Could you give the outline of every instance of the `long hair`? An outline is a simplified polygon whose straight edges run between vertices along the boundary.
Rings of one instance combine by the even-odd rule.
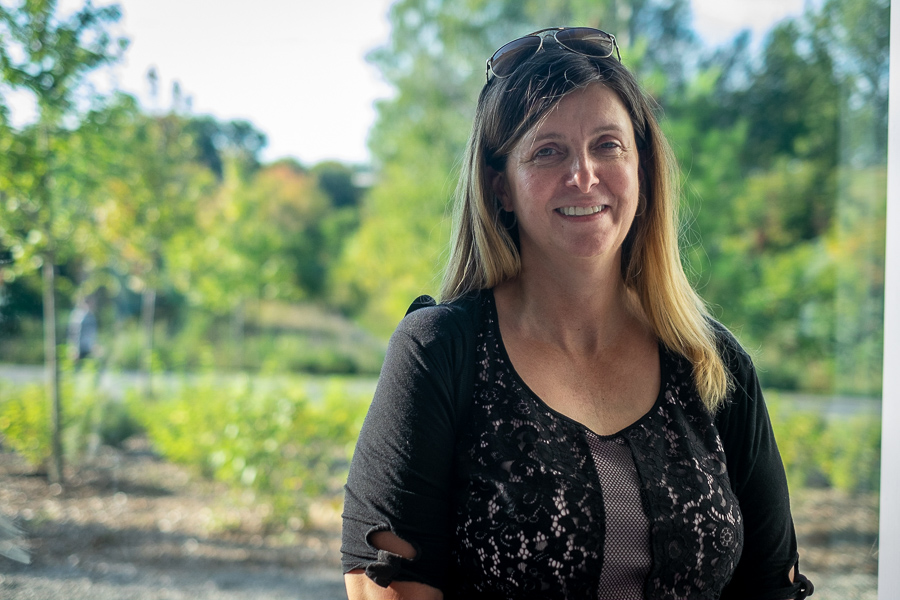
[[[705,305],[689,283],[681,265],[677,230],[678,174],[674,157],[654,115],[655,103],[647,97],[632,74],[614,58],[594,58],[570,52],[547,39],[542,50],[519,66],[509,78],[491,80],[481,91],[457,189],[451,257],[441,286],[441,300],[449,301],[476,290],[492,288],[518,275],[521,268],[516,224],[503,212],[494,196],[488,168],[503,173],[508,157],[517,143],[553,109],[566,94],[597,82],[616,92],[630,114],[643,172],[637,214],[622,247],[621,273],[627,289],[633,294],[650,328],[666,347],[691,361],[695,384],[705,406],[712,412],[721,405],[733,384],[718,350],[713,323]]]

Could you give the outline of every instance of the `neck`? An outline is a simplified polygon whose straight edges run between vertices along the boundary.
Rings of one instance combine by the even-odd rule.
[[[597,352],[614,345],[622,334],[641,326],[636,317],[617,260],[587,263],[580,268],[543,268],[539,265],[524,266],[519,276],[498,286],[495,291],[501,322],[528,337],[552,342],[565,349],[580,352]]]

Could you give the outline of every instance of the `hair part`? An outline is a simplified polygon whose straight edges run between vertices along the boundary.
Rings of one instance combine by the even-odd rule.
[[[566,50],[551,42],[545,42],[543,49],[520,65],[510,77],[490,81],[481,91],[456,193],[453,239],[449,263],[441,286],[441,299],[448,302],[476,290],[492,288],[517,276],[521,269],[516,223],[507,217],[493,191],[491,173],[505,171],[508,157],[522,138],[535,128],[566,95],[597,82],[618,94],[631,117],[642,172],[638,210],[622,249],[621,275],[649,327],[667,348],[687,358],[693,364],[695,385],[705,406],[713,412],[721,405],[734,385],[717,348],[715,329],[704,302],[692,288],[681,265],[678,241],[678,173],[675,158],[653,113],[659,107],[643,91],[632,74],[614,58],[594,58]]]

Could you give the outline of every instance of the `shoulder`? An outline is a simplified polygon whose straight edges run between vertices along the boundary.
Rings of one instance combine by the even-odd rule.
[[[743,467],[738,457],[756,457],[760,451],[774,445],[768,411],[763,393],[752,358],[728,329],[719,323],[713,322],[720,353],[731,378],[731,389],[725,402],[716,413],[715,420],[724,444],[726,453],[729,457],[729,463],[736,471]]]
[[[751,356],[738,341],[733,333],[722,323],[710,318],[708,322],[714,334],[718,352],[734,383],[738,384],[756,373]]]
[[[734,436],[739,432],[745,432],[749,424],[764,419],[768,419],[767,411],[754,364],[753,359],[728,328],[717,321],[710,319],[710,324],[714,332],[718,351],[730,378],[729,392],[725,401],[714,416],[723,436]]]
[[[396,418],[397,414],[420,415],[413,420],[419,423],[428,418],[431,423],[448,423],[453,428],[467,405],[468,391],[473,381],[477,325],[481,302],[476,297],[436,305],[432,299],[418,298],[397,328],[390,340],[373,402],[373,408],[376,412],[385,407]]]
[[[412,373],[428,374],[449,385],[455,377],[464,377],[471,364],[471,359],[474,354],[476,335],[480,320],[483,292],[479,292],[451,302],[437,304],[429,297],[419,297],[412,305],[390,339],[382,371],[382,376],[388,373],[401,374],[406,378]]]
[[[474,293],[447,303],[437,303],[429,296],[421,296],[413,302],[395,331],[394,338],[406,338],[426,347],[437,345],[445,345],[473,336],[478,323],[483,292]]]

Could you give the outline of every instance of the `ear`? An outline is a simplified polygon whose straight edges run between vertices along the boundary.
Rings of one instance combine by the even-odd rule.
[[[510,196],[504,173],[496,170],[488,165],[487,170],[488,177],[490,181],[492,190],[499,202],[502,209],[508,212],[512,212],[512,204],[510,200]]]
[[[649,184],[642,161],[638,164],[639,198],[638,212],[641,214],[646,211],[647,195],[647,189]]]

